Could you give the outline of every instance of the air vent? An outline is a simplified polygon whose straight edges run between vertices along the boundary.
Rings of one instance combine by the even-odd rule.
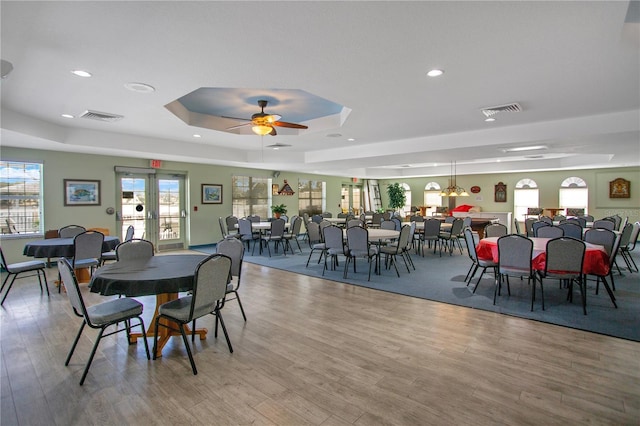
[[[82,118],[91,119],[93,120],[109,122],[113,122],[121,120],[124,116],[119,115],[95,111],[87,110],[79,117]]]
[[[487,117],[491,117],[499,113],[504,112],[521,112],[522,110],[521,106],[517,103],[508,104],[499,106],[487,107],[481,109],[482,113]]]

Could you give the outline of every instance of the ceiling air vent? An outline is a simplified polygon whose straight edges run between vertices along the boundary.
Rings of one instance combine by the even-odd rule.
[[[499,113],[504,112],[521,112],[522,110],[521,106],[517,103],[508,104],[499,106],[487,107],[481,109],[482,113],[487,117],[491,117]]]
[[[113,122],[121,120],[123,116],[115,114],[106,113],[102,112],[87,110],[79,117],[82,118],[91,119],[93,120],[109,122]]]

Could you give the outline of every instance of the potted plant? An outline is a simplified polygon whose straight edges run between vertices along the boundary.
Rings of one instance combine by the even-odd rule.
[[[275,218],[280,218],[281,215],[287,213],[287,210],[286,205],[282,204],[278,204],[280,205],[273,205],[271,208]]]
[[[396,182],[387,186],[387,193],[389,197],[389,208],[396,210],[404,207],[406,200],[406,196],[404,188],[400,184]]]

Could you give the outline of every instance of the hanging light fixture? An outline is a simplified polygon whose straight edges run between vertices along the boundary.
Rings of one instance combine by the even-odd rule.
[[[256,125],[252,126],[252,131],[258,135],[264,136],[272,132],[273,128],[269,126],[262,124],[258,124],[260,125]]]
[[[441,192],[440,196],[446,197],[469,196],[469,195],[465,189],[457,185],[457,173],[456,175],[457,170],[456,161],[451,161],[450,185]]]

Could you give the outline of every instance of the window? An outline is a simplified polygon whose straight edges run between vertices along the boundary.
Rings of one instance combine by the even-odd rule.
[[[9,161],[0,161],[0,226],[3,234],[26,234],[43,233],[42,213],[43,201],[42,178],[42,164],[38,163],[13,162]]]
[[[587,214],[588,200],[588,190],[586,182],[582,179],[578,177],[569,177],[562,182],[559,192],[559,205],[560,209],[570,209],[574,208],[579,209],[584,209],[584,214]]]
[[[310,217],[316,214],[321,214],[325,209],[326,195],[326,187],[325,182],[303,179],[299,179],[298,184],[299,208],[299,216],[306,212]]]
[[[271,196],[271,178],[264,178],[244,176],[233,176],[232,181],[232,212],[235,217],[246,217],[250,215],[257,215],[265,219],[270,216]]]
[[[429,182],[425,185],[424,196],[424,205],[427,206],[426,212],[426,216],[432,216],[436,211],[436,207],[442,206],[441,186],[436,182]]]
[[[405,197],[406,195],[405,204],[403,208],[404,216],[409,216],[412,214],[411,211],[412,203],[411,190],[409,185],[405,183],[402,183],[401,186],[405,191]]]
[[[522,179],[516,183],[514,194],[514,210],[515,218],[519,221],[525,221],[528,208],[539,208],[539,191],[536,182],[530,179]]]

